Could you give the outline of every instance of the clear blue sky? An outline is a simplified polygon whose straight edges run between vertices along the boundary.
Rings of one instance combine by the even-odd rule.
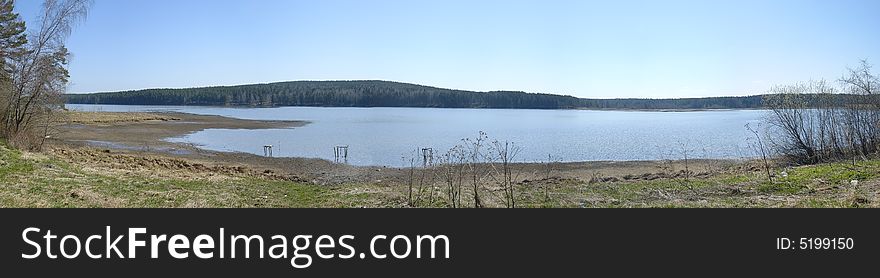
[[[466,0],[385,1],[289,0],[275,1],[175,0],[96,0],[89,18],[74,31],[67,44],[74,55],[71,65],[71,92],[90,92],[162,87],[182,87],[241,84],[296,80],[336,80],[381,79],[468,90],[515,90],[573,95],[583,97],[673,97],[757,94],[774,84],[821,78],[835,79],[864,57],[880,67],[880,1],[811,1],[807,0],[775,1],[762,0],[700,1],[492,1]],[[29,20],[39,11],[40,0],[18,0],[15,8]]]

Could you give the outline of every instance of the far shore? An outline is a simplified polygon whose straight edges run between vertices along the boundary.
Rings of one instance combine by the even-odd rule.
[[[475,107],[416,107],[394,106],[273,106],[251,106],[233,105],[229,106],[217,105],[176,105],[122,104],[95,104],[73,103],[67,103],[75,105],[107,105],[130,106],[157,106],[180,107],[205,107],[228,108],[271,108],[294,107],[321,108],[362,108],[366,109],[371,108],[420,108],[443,109],[500,109],[523,110],[573,110],[596,111],[610,111],[633,112],[690,112],[713,111],[726,111],[749,110],[767,110],[768,108],[761,107],[743,108],[593,108],[589,107],[577,108],[497,108]]]
[[[611,111],[634,112],[693,112],[716,111],[730,111],[753,110],[767,110],[767,108],[701,108],[685,109],[681,108],[673,109],[654,109],[616,108],[578,108],[573,110],[601,111]]]

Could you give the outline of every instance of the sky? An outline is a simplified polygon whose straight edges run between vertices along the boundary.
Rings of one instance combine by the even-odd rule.
[[[693,1],[473,0],[376,1],[340,0],[265,0],[243,1],[213,0],[96,0],[88,18],[76,27],[66,43],[72,53],[70,93],[244,84],[299,80],[387,80],[474,91],[510,90],[571,95],[592,98],[653,98],[761,94],[773,85],[824,78],[834,81],[863,58],[880,65],[880,1],[742,0]],[[17,0],[15,10],[32,23],[40,8],[41,0]]]

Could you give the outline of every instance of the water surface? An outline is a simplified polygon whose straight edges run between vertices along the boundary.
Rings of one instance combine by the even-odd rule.
[[[298,128],[250,130],[210,129],[167,140],[195,144],[209,150],[244,152],[263,155],[263,145],[273,145],[274,156],[322,158],[334,160],[334,145],[349,145],[348,163],[358,165],[409,166],[409,157],[414,157],[417,149],[431,147],[437,155],[460,143],[462,138],[474,138],[483,130],[492,140],[511,141],[522,149],[515,160],[529,162],[547,161],[549,154],[555,160],[566,161],[651,160],[682,157],[684,149],[692,158],[741,158],[754,156],[747,146],[747,139],[750,135],[743,126],[748,123],[758,126],[767,112],[762,110],[731,110],[676,112],[557,110],[497,109],[389,108],[329,108],[307,107],[246,108],[177,106],[79,105],[67,104],[68,108],[79,110],[118,112],[171,111],[259,120],[304,120],[312,123]]]

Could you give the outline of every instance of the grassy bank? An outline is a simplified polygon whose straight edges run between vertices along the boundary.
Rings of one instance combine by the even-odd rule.
[[[70,156],[71,150],[57,149],[41,153],[20,152],[0,143],[0,206],[5,207],[406,207],[407,185],[397,182],[376,182],[333,185],[317,185],[276,174],[241,168],[201,164],[187,160],[97,149],[76,150],[77,156]],[[878,176],[880,172],[880,159],[856,163],[837,163],[781,169],[772,182],[755,169],[736,170],[732,168],[716,174],[694,178],[661,178],[650,180],[586,180],[554,177],[521,181],[517,186],[517,206],[523,207],[878,207]],[[416,187],[414,207],[445,207],[445,188],[436,184]],[[503,207],[499,189],[485,188],[483,199],[491,207]],[[99,163],[105,161],[125,159],[125,163]],[[470,196],[465,192],[463,206],[467,207]],[[88,162],[80,157],[93,157]]]
[[[60,115],[61,119],[69,123],[78,124],[99,124],[122,123],[129,123],[151,121],[177,121],[181,120],[180,118],[156,113],[119,112],[93,112],[71,111],[65,111]]]
[[[156,175],[147,171],[129,171],[84,165],[60,159],[52,155],[22,152],[13,150],[2,144],[0,148],[0,207],[347,207],[380,206],[369,193],[353,192],[342,186],[320,186],[267,178],[242,175],[200,173],[196,172],[180,173],[175,177]]]

